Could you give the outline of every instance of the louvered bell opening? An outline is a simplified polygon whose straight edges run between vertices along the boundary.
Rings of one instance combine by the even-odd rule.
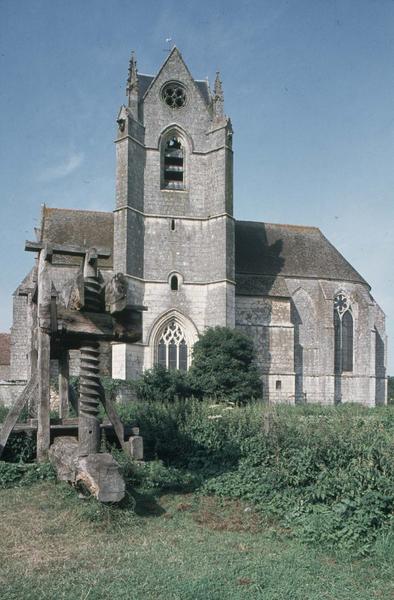
[[[175,138],[173,138],[167,142],[164,154],[164,183],[166,188],[175,189],[183,189],[183,152],[181,144],[179,140]]]

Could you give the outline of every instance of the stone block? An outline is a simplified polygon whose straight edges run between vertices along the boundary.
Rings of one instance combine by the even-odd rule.
[[[142,436],[137,435],[133,435],[128,440],[130,456],[134,459],[137,460],[143,460],[143,440]]]

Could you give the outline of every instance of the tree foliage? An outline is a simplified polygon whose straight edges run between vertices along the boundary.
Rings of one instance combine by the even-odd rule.
[[[200,398],[207,397],[219,400],[226,400],[242,404],[252,399],[261,398],[262,392],[262,386],[259,374],[254,362],[255,354],[252,340],[238,331],[224,327],[215,327],[208,330],[200,336],[193,349],[193,360],[191,368],[187,373],[174,370],[167,370],[162,367],[158,367],[145,371],[142,377],[135,383],[138,398],[142,400],[154,400],[171,401],[177,398],[182,399],[193,397]]]
[[[209,396],[220,400],[225,399],[239,403],[244,403],[253,398],[260,398],[262,394],[262,386],[260,378],[255,362],[255,354],[253,342],[249,337],[236,330],[223,327],[217,327],[209,329],[200,336],[193,349],[193,361],[189,374],[190,382],[195,396],[200,397]]]
[[[193,395],[189,382],[188,374],[177,370],[168,370],[160,366],[157,366],[146,371],[135,383],[135,387],[138,399],[143,400],[148,400],[169,402],[179,399],[184,399]]]

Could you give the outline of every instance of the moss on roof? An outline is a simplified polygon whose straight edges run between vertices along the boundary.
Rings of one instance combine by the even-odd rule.
[[[263,223],[246,221],[237,221],[235,227],[235,265],[237,285],[237,293],[247,293],[253,279],[255,289],[267,290],[270,285],[277,288],[279,278],[295,278],[299,277],[338,280],[360,283],[370,287],[362,277],[327,239],[317,227]],[[273,290],[274,295],[281,295],[281,290]]]
[[[113,214],[109,212],[55,208],[44,207],[41,234],[42,241],[61,244],[73,244],[85,247],[95,247],[106,248],[112,253],[113,245]],[[63,256],[55,255],[54,260],[57,264],[79,265],[81,261],[79,257]],[[113,263],[112,254],[109,259],[104,259],[99,261],[99,266],[112,268]]]

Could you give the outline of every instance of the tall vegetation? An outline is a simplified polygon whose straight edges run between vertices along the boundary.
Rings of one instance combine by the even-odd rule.
[[[193,348],[193,360],[190,370],[186,373],[178,371],[168,371],[159,366],[145,372],[135,385],[138,399],[149,400],[170,400],[191,397],[200,398],[208,397],[219,401],[224,400],[239,404],[243,404],[253,399],[262,398],[262,386],[259,374],[255,364],[255,353],[253,343],[250,338],[238,331],[224,327],[215,327],[207,330],[199,338]]]
[[[391,408],[365,409],[358,407],[289,407],[267,408],[257,404],[232,409],[204,402],[191,401],[166,404],[138,402],[123,409],[123,419],[139,422],[145,443],[147,458],[161,461],[161,480],[167,479],[162,469],[169,468],[168,479],[179,482],[190,482],[206,493],[244,500],[253,504],[264,514],[278,520],[293,533],[308,541],[340,549],[347,549],[362,554],[370,550],[377,536],[385,531],[394,537],[394,414]]]

